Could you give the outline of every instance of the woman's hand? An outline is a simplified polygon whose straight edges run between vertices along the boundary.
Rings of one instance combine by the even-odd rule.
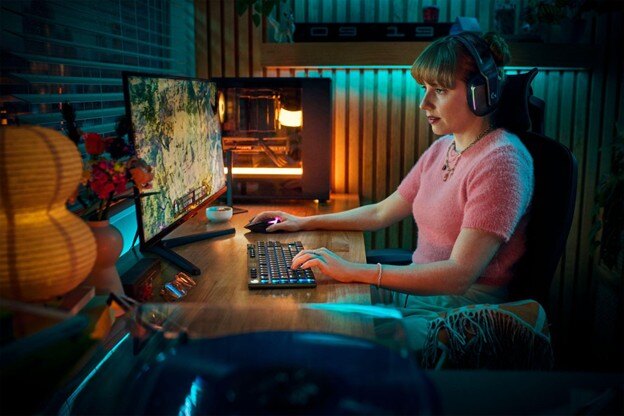
[[[304,269],[308,269],[312,267],[318,267],[322,273],[336,280],[343,282],[351,282],[356,280],[351,278],[356,266],[355,264],[347,261],[331,251],[324,247],[313,250],[303,250],[294,257],[292,263],[292,269],[296,269],[300,267]]]
[[[272,218],[279,217],[281,222],[267,227],[266,231],[269,232],[282,231],[293,232],[302,230],[303,228],[304,217],[300,217],[281,211],[264,211],[254,217],[249,223],[255,223]]]

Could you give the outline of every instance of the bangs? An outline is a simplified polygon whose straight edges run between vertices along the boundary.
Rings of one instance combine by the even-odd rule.
[[[455,82],[457,70],[457,55],[455,45],[446,38],[442,38],[432,43],[418,56],[411,69],[411,74],[416,81],[422,85],[426,84],[440,86],[444,88],[451,89],[455,88]]]

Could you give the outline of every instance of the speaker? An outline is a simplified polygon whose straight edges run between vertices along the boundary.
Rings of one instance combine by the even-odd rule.
[[[463,32],[452,36],[465,46],[475,61],[478,72],[467,81],[467,101],[470,108],[473,113],[478,116],[484,116],[493,112],[497,107],[500,97],[500,85],[497,67],[489,48],[486,42],[477,35],[469,32]]]

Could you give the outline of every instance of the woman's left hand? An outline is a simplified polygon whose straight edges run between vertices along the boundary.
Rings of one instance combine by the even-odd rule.
[[[336,254],[326,248],[322,247],[314,250],[303,250],[294,257],[292,263],[292,269],[296,269],[300,267],[304,269],[308,269],[312,267],[317,267],[324,274],[336,280],[343,282],[351,282],[354,280],[349,277],[353,274],[354,268],[354,264],[345,260]]]

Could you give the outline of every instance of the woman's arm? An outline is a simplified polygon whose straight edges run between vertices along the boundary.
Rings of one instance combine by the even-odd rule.
[[[289,231],[312,230],[351,230],[364,231],[381,229],[401,220],[411,214],[411,205],[401,197],[397,190],[396,191],[388,197],[380,202],[337,213],[325,214],[303,217],[296,216],[280,211],[266,211],[256,216],[252,221],[256,222],[268,218],[278,216],[282,218],[283,222],[268,227],[266,231]]]
[[[421,295],[462,294],[479,278],[498,250],[502,241],[500,237],[482,230],[466,228],[461,230],[448,260],[425,264],[413,264],[406,266],[398,266],[384,265],[382,275],[381,286],[387,288]],[[323,248],[314,250],[305,250],[295,256],[291,267],[296,268],[300,266],[303,268],[318,267],[322,273],[342,282],[355,282],[366,283],[374,285],[378,284],[378,270],[377,265],[353,263],[344,260],[327,249]]]

